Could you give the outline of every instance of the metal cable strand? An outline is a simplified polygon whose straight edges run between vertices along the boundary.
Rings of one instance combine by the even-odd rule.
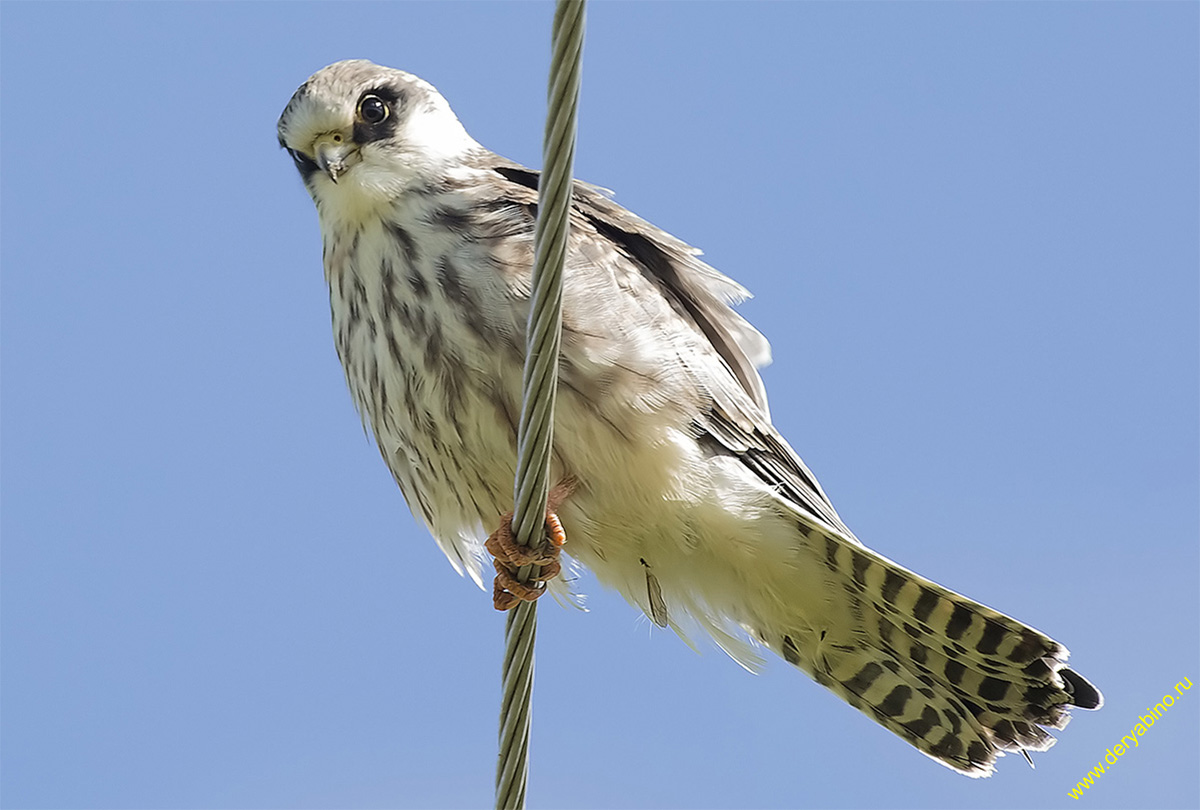
[[[518,435],[518,460],[514,495],[513,538],[524,547],[541,541],[545,528],[561,325],[562,269],[566,252],[584,27],[585,0],[557,0],[553,24],[550,83],[535,238],[535,258],[523,380],[523,402]],[[536,623],[536,602],[521,602],[507,614],[495,803],[497,810],[520,810],[525,807]],[[535,565],[520,568],[516,577],[523,584],[538,572]]]

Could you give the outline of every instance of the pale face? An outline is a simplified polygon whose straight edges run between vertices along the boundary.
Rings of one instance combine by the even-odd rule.
[[[338,62],[314,74],[294,95],[279,120],[279,143],[290,152],[300,173],[323,215],[333,209],[347,215],[387,204],[412,187],[424,185],[480,146],[467,134],[445,100],[432,86],[413,75],[360,60]]]

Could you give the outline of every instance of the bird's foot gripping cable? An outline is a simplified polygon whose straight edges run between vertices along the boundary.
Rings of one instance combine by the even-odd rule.
[[[502,517],[500,525],[485,543],[485,548],[493,556],[496,573],[493,595],[496,610],[508,611],[522,601],[534,601],[546,591],[545,583],[561,573],[560,552],[567,538],[555,510],[574,488],[574,481],[568,480],[553,488],[548,501],[543,542],[537,547],[527,547],[518,543],[513,536],[512,523],[513,513],[509,512]],[[519,568],[532,565],[537,567],[523,583],[518,577]]]

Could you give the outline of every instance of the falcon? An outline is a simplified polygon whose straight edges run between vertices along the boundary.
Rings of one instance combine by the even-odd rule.
[[[436,89],[415,75],[357,60],[336,63],[315,73],[292,95],[277,130],[317,208],[336,348],[355,404],[404,496],[455,567],[479,580],[483,540],[497,561],[496,607],[568,589],[561,576],[522,589],[505,573],[534,558],[553,575],[560,545],[575,564],[584,566],[655,622],[682,635],[704,631],[735,659],[752,666],[764,646],[927,755],[967,776],[988,776],[1002,753],[1046,750],[1055,740],[1046,730],[1066,726],[1069,707],[1099,708],[1101,693],[1068,666],[1064,646],[1016,620],[927,580],[863,546],[841,519],[812,473],[773,426],[758,369],[770,360],[767,340],[731,308],[749,293],[698,258],[700,252],[621,207],[598,187],[575,182],[565,269],[560,374],[552,465],[552,541],[523,558],[506,534],[513,493],[539,174],[487,150],[470,137]]]

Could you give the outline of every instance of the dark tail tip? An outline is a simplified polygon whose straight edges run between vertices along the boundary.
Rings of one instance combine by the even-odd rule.
[[[1103,704],[1103,698],[1100,692],[1089,682],[1071,669],[1064,668],[1057,673],[1062,677],[1066,691],[1070,697],[1070,703],[1083,709],[1099,709]]]

